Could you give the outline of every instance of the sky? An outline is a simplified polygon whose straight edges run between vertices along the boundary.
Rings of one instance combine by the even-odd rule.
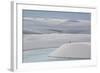
[[[60,12],[56,11],[48,11],[34,10],[23,10],[23,17],[36,17],[49,18],[57,18],[68,19],[66,18],[73,19],[78,19],[89,20],[92,18],[90,16],[92,15],[89,13],[75,12],[62,12],[58,11]]]
[[[33,10],[23,10],[23,33],[26,34],[44,34],[57,33],[61,33],[76,34],[90,34],[91,32],[91,13],[75,12],[65,12],[53,11],[49,11]]]

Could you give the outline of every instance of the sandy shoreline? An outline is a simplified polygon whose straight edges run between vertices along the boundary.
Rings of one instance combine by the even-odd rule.
[[[23,35],[24,39],[23,37],[23,50],[28,50],[40,48],[42,49],[43,48],[51,48],[52,47],[54,48],[57,47],[55,48],[59,47],[65,43],[81,42],[90,42],[91,40],[91,35],[87,34],[32,34],[30,35]]]

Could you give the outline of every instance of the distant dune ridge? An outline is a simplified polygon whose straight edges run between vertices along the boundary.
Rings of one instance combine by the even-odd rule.
[[[48,55],[49,57],[58,58],[85,58],[89,59],[91,56],[91,47],[90,42],[76,42],[74,43],[66,43],[61,46],[54,51],[52,52]]]

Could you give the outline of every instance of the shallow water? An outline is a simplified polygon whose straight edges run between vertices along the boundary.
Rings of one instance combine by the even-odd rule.
[[[22,59],[23,63],[39,62],[48,61],[64,61],[67,60],[65,61],[72,60],[84,60],[86,59],[78,58],[69,58],[71,57],[65,58],[57,58],[49,57],[49,54],[57,48],[49,48],[47,49],[37,49],[31,50],[23,51],[23,61]]]
[[[49,53],[51,53],[54,49],[55,51],[55,48],[51,48],[49,49],[38,49],[25,51],[23,53],[23,62],[35,62],[44,61],[48,61],[49,57],[48,58]]]

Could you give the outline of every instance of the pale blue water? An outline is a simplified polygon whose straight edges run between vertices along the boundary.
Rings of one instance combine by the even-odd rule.
[[[48,55],[54,50],[56,49],[54,48],[50,48],[48,49],[38,49],[25,51],[23,53],[23,62],[35,62],[44,61],[48,61],[49,59]]]

